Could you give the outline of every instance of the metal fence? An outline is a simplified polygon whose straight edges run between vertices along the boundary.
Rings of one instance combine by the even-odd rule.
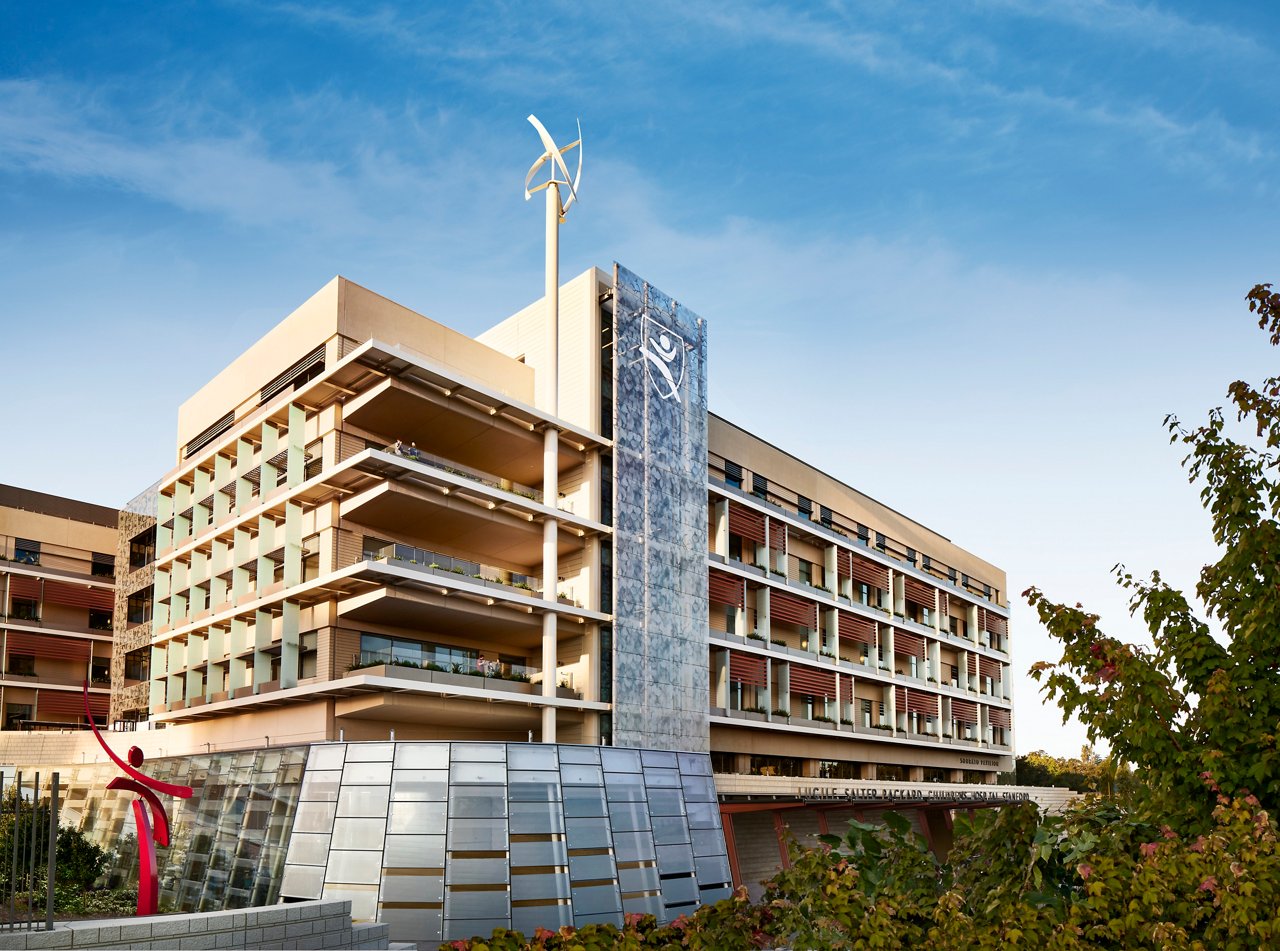
[[[0,920],[0,930],[53,930],[54,892],[58,830],[60,773],[52,772],[49,799],[40,799],[41,773],[8,772],[0,768]]]

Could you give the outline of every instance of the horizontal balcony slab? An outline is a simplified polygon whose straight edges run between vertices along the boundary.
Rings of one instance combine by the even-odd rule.
[[[463,465],[497,473],[516,482],[537,486],[543,480],[543,437],[541,431],[497,420],[467,403],[409,385],[393,378],[383,382],[348,402],[344,417],[345,421],[368,432],[381,434],[391,442],[399,438],[406,446],[415,443],[420,450],[455,460]],[[564,474],[574,470],[586,460],[578,440],[562,439],[557,461],[558,470]]]
[[[341,516],[388,540],[408,542],[418,547],[447,551],[482,562],[509,566],[524,573],[541,574],[543,524],[531,515],[499,508],[487,509],[485,500],[467,496],[467,489],[448,489],[448,495],[438,487],[402,481],[381,483],[344,501],[341,506]],[[562,557],[582,552],[582,535],[561,530],[558,534],[557,550]]]

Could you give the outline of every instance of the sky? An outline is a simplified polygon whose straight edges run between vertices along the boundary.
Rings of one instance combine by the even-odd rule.
[[[1006,569],[1012,603],[1016,750],[1075,754],[1086,738],[1024,675],[1031,663],[1060,656],[1018,594],[1030,585],[1099,613],[1107,633],[1143,640],[1110,573],[1117,562],[1188,588],[1215,554],[1198,497],[1162,424],[1168,413],[1194,424],[1223,400],[1228,383],[1273,374],[1274,359],[1243,301],[1253,284],[1277,279],[1280,129],[1274,124],[1280,12],[1258,3],[1131,3],[1108,0],[967,0],[959,2],[577,4],[102,3],[0,2],[0,306],[5,398],[0,420],[0,481],[118,507],[173,466],[177,405],[337,273],[464,332],[478,333],[542,294],[542,204],[523,202],[523,174],[542,149],[525,116],[534,112],[563,143],[583,124],[584,168],[580,197],[561,233],[562,276],[619,261],[709,321],[711,408]]]

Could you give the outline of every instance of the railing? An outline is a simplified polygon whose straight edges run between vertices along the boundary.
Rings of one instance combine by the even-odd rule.
[[[0,848],[0,919],[0,929],[11,931],[22,930],[53,930],[60,773],[52,772],[49,799],[40,799],[40,773],[7,772],[0,769],[0,827],[8,831],[7,840]]]
[[[392,651],[362,651],[355,653],[351,670],[380,665],[395,666],[445,673],[531,683],[541,681],[542,668],[538,667],[492,661],[481,658],[469,663],[442,662],[425,658],[419,662],[395,657]]]
[[[448,573],[502,587],[514,589],[530,596],[539,596],[542,591],[542,581],[539,577],[514,573],[503,569],[430,551],[399,543],[392,543],[376,550],[362,552],[366,560],[403,563],[440,573]]]
[[[385,451],[482,484],[492,488],[513,493],[539,503],[544,501],[542,492],[532,487],[509,480],[505,480],[493,473],[460,464],[420,450],[413,446],[405,446],[400,441],[386,447],[370,442],[368,447],[381,449]]]

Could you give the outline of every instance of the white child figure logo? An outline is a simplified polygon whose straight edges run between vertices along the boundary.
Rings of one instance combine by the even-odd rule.
[[[685,369],[685,342],[681,336],[663,326],[646,315],[645,320],[645,338],[642,350],[646,361],[646,370],[660,398],[679,400],[678,390],[683,380]]]

